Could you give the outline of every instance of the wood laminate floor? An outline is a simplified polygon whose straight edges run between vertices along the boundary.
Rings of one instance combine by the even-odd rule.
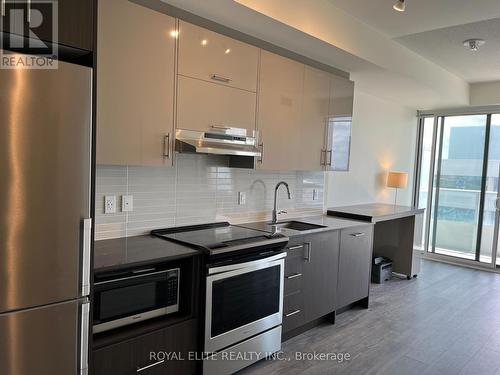
[[[422,269],[418,278],[410,281],[395,279],[383,285],[372,284],[370,306],[367,310],[362,309],[350,310],[338,316],[335,326],[326,324],[315,328],[284,343],[282,355],[290,360],[264,360],[240,372],[245,375],[254,374],[350,374],[354,375],[369,374],[439,375],[456,374],[500,375],[500,275],[431,261],[422,261]],[[295,352],[322,353],[349,353],[351,360],[340,363],[330,360],[295,360]]]

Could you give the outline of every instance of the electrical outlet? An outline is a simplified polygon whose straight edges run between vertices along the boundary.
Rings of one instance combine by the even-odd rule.
[[[122,212],[129,212],[133,211],[133,196],[131,195],[123,195],[122,198]]]
[[[112,195],[114,196],[105,196],[105,200],[104,211],[105,214],[109,214],[116,213],[116,196]]]
[[[245,205],[246,203],[246,193],[244,192],[238,192],[238,205]]]

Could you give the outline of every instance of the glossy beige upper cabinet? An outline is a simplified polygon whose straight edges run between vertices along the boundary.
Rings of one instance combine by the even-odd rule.
[[[174,126],[173,118],[174,102],[175,59],[176,29],[175,19],[126,0],[107,0],[98,2],[97,94],[97,164],[172,165]]]
[[[261,161],[257,162],[257,168],[272,170],[296,170],[301,156],[304,151],[301,138],[301,111],[303,96],[304,74],[304,65],[294,61],[263,50],[261,56],[258,121],[258,128],[262,144],[263,154]]]
[[[326,170],[343,171],[349,171],[349,166],[353,109],[354,89],[354,82],[342,77],[331,76],[331,83],[329,113],[327,127],[325,166]]]
[[[259,53],[258,48],[180,20],[179,29],[179,62],[178,73],[182,75],[254,92],[257,90],[257,77]]]
[[[243,128],[247,130],[247,134],[251,135],[255,129],[256,101],[256,94],[248,91],[219,85],[193,78],[178,75],[177,103],[177,128],[184,129],[204,131],[211,130],[218,130],[229,127]]]
[[[297,161],[297,170],[322,170],[325,162],[325,138],[327,121],[328,121],[330,97],[330,74],[305,65],[303,99],[300,131],[300,142],[301,146],[300,157]]]

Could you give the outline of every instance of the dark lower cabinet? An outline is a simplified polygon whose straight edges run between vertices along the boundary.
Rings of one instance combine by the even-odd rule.
[[[369,225],[341,231],[340,244],[339,264],[337,298],[336,308],[338,309],[365,298],[369,295],[370,278],[373,241],[373,226]]]
[[[307,246],[304,267],[306,278],[304,278],[304,295],[305,315],[306,321],[312,321],[328,314],[335,310],[335,301],[337,289],[337,276],[339,252],[339,232],[325,232],[305,237]]]
[[[9,33],[26,37],[35,37],[43,41],[51,43],[57,41],[58,44],[87,51],[93,51],[96,0],[47,0],[42,2],[20,0],[16,1],[5,1],[4,6],[5,12],[2,16],[2,31]],[[54,22],[57,26],[57,35],[53,35],[53,26]]]
[[[195,374],[197,369],[197,362],[190,359],[189,354],[197,350],[197,320],[193,319],[140,336],[135,338],[93,351],[93,375],[129,375],[138,373],[146,375],[185,375]]]
[[[339,231],[332,231],[291,238],[287,248],[287,257],[285,263],[285,285],[284,292],[283,325],[284,337],[289,337],[288,333],[308,323],[331,313],[335,310],[335,298],[337,287],[337,280],[339,245]]]

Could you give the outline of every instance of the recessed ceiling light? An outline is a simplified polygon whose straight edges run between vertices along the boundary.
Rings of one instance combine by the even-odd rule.
[[[206,39],[203,39],[201,42],[201,44],[202,46],[206,46],[208,42]]]
[[[177,30],[171,30],[170,32],[170,36],[174,38],[177,38],[179,34],[179,31]]]
[[[474,52],[478,51],[478,49],[486,43],[485,40],[479,39],[468,39],[470,40],[465,40],[463,43],[463,45],[469,49]]]
[[[231,51],[230,47],[229,49],[228,47],[225,51],[225,54],[229,54]]]
[[[393,9],[400,12],[404,12],[405,10],[405,0],[399,0],[393,5]]]

